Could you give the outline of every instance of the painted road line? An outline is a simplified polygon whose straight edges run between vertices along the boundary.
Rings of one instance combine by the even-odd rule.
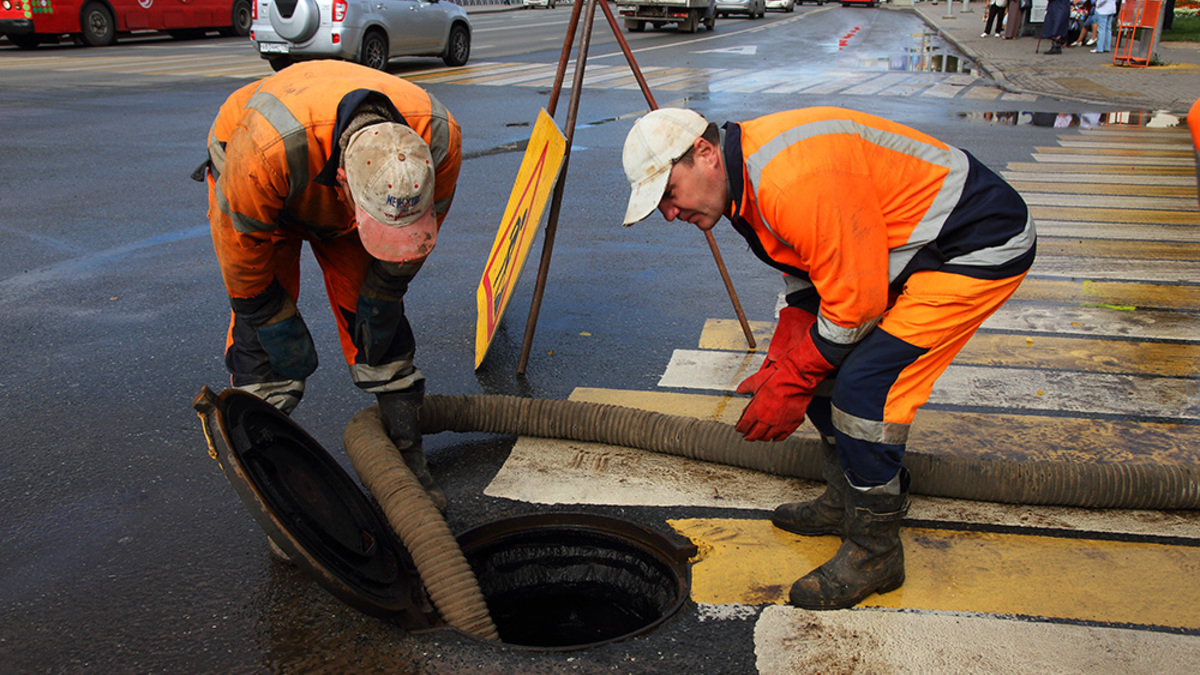
[[[1052,369],[1083,372],[1121,373],[1167,377],[1200,377],[1200,317],[1189,317],[1180,330],[1188,332],[1185,343],[1169,343],[1129,340],[1127,318],[1113,330],[1125,329],[1121,340],[1063,336],[1058,329],[1051,335],[1033,335],[1018,330],[1014,332],[980,332],[973,336],[955,358],[955,364],[1007,366]],[[699,342],[701,350],[748,351],[737,321],[715,321],[710,319],[706,323]],[[1004,320],[993,322],[994,316],[984,323],[984,329],[998,330]],[[769,345],[769,335],[759,339]]]
[[[1197,201],[1194,195],[1175,197],[1158,197],[1138,195],[1129,195],[1113,196],[1081,191],[1070,193],[1021,193],[1028,205],[1090,208],[1170,210],[1184,212],[1196,211]]]
[[[1186,664],[1200,663],[1200,639],[1193,635],[1178,635],[1117,627],[1033,622],[1017,618],[956,613],[906,612],[879,610],[816,612],[774,605],[764,608],[755,625],[756,666],[759,673],[786,674],[832,672],[844,667],[863,673],[1012,673],[1037,671],[1047,673],[1139,673],[1159,675],[1191,672]]]
[[[1030,205],[1030,211],[1036,221],[1041,219],[1056,220],[1069,220],[1089,222],[1137,222],[1167,225],[1180,225],[1193,226],[1200,225],[1200,212],[1196,211],[1185,212],[1181,211],[1161,211],[1142,209],[1108,209],[1073,207]]]
[[[1200,311],[1200,288],[1192,286],[1179,287],[1128,282],[1090,281],[1072,281],[1032,278],[1027,277],[1018,288],[1012,299],[1056,302],[1068,305],[1101,306],[1124,308]]]
[[[1135,149],[1110,149],[1078,148],[1058,146],[1035,146],[1036,153],[1052,153],[1058,155],[1085,155],[1090,157],[1111,159],[1114,163],[1124,161],[1130,157],[1169,158],[1189,158],[1193,156],[1193,151],[1189,146],[1179,150],[1166,148],[1141,146]]]
[[[1035,413],[1055,412],[1073,415],[1103,415],[1121,418],[1144,418],[1168,421],[1200,421],[1200,402],[1194,380],[1140,375],[1046,370],[1034,368],[961,365],[954,363],[936,380],[929,398],[929,405],[951,405],[962,408],[1020,411]],[[763,356],[755,354],[680,349],[675,351],[657,386],[665,388],[733,393],[739,383],[760,368]]]
[[[447,71],[429,74],[416,74],[405,77],[411,81],[425,83],[436,83],[445,82],[467,77],[505,73],[541,67],[545,64],[535,63],[507,63],[486,62]]]
[[[1073,158],[1076,163],[1058,163],[1057,170],[1061,171],[1066,174],[1074,173],[1083,174],[1110,174],[1133,177],[1142,176],[1188,176],[1194,183],[1195,177],[1194,167],[1188,167],[1184,165],[1174,166],[1149,166],[1137,165],[1132,163],[1116,165],[1085,163],[1079,162]],[[1028,172],[1032,173],[1047,172],[1047,163],[1009,162],[1006,167],[1008,171]]]
[[[1176,175],[1123,175],[1118,172],[1104,173],[1089,172],[1079,173],[1045,171],[1046,167],[1042,165],[1023,165],[1034,169],[1025,168],[1019,171],[1000,171],[1001,176],[1011,183],[1016,180],[1034,181],[1036,185],[1047,183],[1109,183],[1125,186],[1151,186],[1155,185],[1174,186],[1195,189],[1196,181],[1194,176],[1187,176],[1181,172]]]
[[[1067,338],[1095,338],[1095,344],[1087,351],[1111,353],[1114,346],[1130,340],[1133,344],[1163,342],[1194,344],[1200,341],[1200,316],[1186,312],[1099,306],[1065,306],[1058,304],[1014,300],[1004,305],[985,321],[980,330],[984,332],[1001,332],[1016,335],[1019,339],[1051,337]],[[738,321],[730,319],[708,319],[699,342],[699,349],[734,351],[749,351]],[[771,322],[749,321],[760,353],[768,350],[774,327]],[[1187,358],[1185,349],[1180,358]]]
[[[1197,274],[1198,265],[1196,260],[1170,260],[1089,258],[1070,256],[1042,255],[1038,254],[1031,269],[1031,274],[1044,278],[1061,278],[1118,281],[1122,280],[1180,284],[1200,284]]]
[[[1180,590],[1200,588],[1200,544],[1183,545],[903,527],[901,537],[905,551],[906,582],[897,592],[867,597],[858,607],[965,612],[1154,627],[1200,632],[1200,606],[1191,594]],[[802,537],[777,529],[765,520],[713,519],[683,519],[667,521],[677,532],[693,541],[700,549],[699,560],[692,565],[691,598],[698,603],[784,604],[792,582],[832,557],[840,542],[838,537]]]
[[[1132,258],[1156,260],[1185,260],[1200,261],[1200,245],[1152,240],[1133,239],[1119,242],[1090,239],[1061,239],[1043,236],[1038,239],[1037,249],[1038,255],[1069,255],[1081,257]]]
[[[1147,143],[1141,140],[1134,141],[1106,140],[1094,140],[1090,139],[1078,140],[1071,138],[1060,138],[1058,145],[1064,148],[1090,148],[1099,150],[1114,149],[1127,150],[1170,149],[1184,151],[1193,150],[1190,141],[1186,136],[1181,136],[1177,139],[1165,140],[1153,143]]]
[[[1083,239],[1134,240],[1151,240],[1163,242],[1180,242],[1193,243],[1200,242],[1200,229],[1168,225],[1147,225],[1129,222],[1094,223],[1040,219],[1035,222],[1039,237],[1067,237]]]
[[[1159,184],[1117,184],[1115,175],[1112,183],[1098,182],[1063,182],[1051,183],[1035,181],[1031,178],[1017,180],[1009,179],[1005,181],[1025,197],[1029,195],[1042,193],[1053,194],[1061,194],[1060,190],[1071,189],[1073,194],[1124,195],[1150,197],[1158,197],[1181,198],[1196,202],[1196,188],[1182,183],[1177,185]]]
[[[1177,158],[1169,157],[1131,157],[1113,158],[1105,156],[1089,155],[1071,155],[1055,153],[1037,153],[1032,156],[1037,162],[1046,163],[1071,163],[1084,166],[1091,165],[1104,165],[1128,170],[1129,166],[1178,167],[1195,168],[1194,159],[1182,157]]]

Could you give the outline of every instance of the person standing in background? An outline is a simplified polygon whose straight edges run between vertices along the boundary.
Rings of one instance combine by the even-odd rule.
[[[980,37],[986,37],[991,34],[998,38],[1001,37],[1005,13],[1008,0],[989,0],[985,29]]]
[[[1112,45],[1112,30],[1114,18],[1117,11],[1117,0],[1097,0],[1093,15],[1096,21],[1094,29],[1096,33],[1096,45],[1091,53],[1107,53],[1111,51]]]
[[[1011,0],[1008,7],[1008,16],[1005,26],[1005,39],[1013,39],[1020,36],[1023,25],[1026,12],[1030,9],[1032,0]]]

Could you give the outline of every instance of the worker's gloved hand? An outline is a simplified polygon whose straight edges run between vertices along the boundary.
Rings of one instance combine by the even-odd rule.
[[[774,372],[779,361],[806,337],[816,321],[816,315],[795,307],[788,306],[780,310],[779,320],[770,342],[767,355],[759,371],[744,380],[737,389],[737,393],[754,394]]]
[[[256,329],[256,335],[268,357],[273,371],[280,376],[294,380],[304,380],[316,370],[318,363],[316,351],[310,334],[300,314],[296,311],[290,315]]]
[[[775,364],[771,373],[759,383],[757,389],[752,392],[745,381],[738,389],[738,393],[753,393],[754,398],[744,410],[735,428],[749,441],[776,441],[783,440],[797,429],[802,422],[816,387],[835,368],[819,352],[809,335],[805,333],[805,338]]]

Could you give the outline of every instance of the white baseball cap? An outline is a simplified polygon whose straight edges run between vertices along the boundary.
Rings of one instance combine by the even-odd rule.
[[[437,219],[433,211],[435,169],[430,150],[423,138],[410,127],[395,123],[381,123],[365,127],[354,134],[347,145],[344,158],[347,185],[355,207],[358,232],[364,248],[374,257],[391,262],[413,262],[426,258],[436,244],[438,228]]]
[[[623,164],[627,178],[631,185],[631,194],[623,224],[629,226],[647,217],[658,205],[665,191],[673,164],[692,147],[696,139],[702,136],[708,125],[707,120],[694,111],[678,108],[662,108],[651,112],[637,120],[627,135],[623,151]]]

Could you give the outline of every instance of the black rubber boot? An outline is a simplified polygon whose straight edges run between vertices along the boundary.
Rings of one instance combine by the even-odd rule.
[[[902,468],[898,478],[900,494],[889,494],[889,486],[880,486],[864,492],[850,487],[846,493],[846,530],[843,543],[833,558],[794,583],[789,594],[790,603],[798,607],[815,610],[841,609],[854,606],[873,593],[885,593],[899,588],[905,580],[903,548],[899,536],[900,525],[908,509],[909,474]]]
[[[786,503],[775,508],[772,517],[772,522],[776,527],[794,533],[807,536],[814,536],[832,534],[843,534],[845,520],[845,491],[849,489],[835,447],[821,438],[821,446],[823,459],[822,476],[826,483],[826,490],[813,501]]]
[[[419,481],[439,510],[444,514],[448,504],[445,493],[437,484],[430,473],[423,451],[419,415],[424,393],[424,382],[405,390],[385,393],[377,395],[380,411],[390,438],[395,445],[405,463]]]

